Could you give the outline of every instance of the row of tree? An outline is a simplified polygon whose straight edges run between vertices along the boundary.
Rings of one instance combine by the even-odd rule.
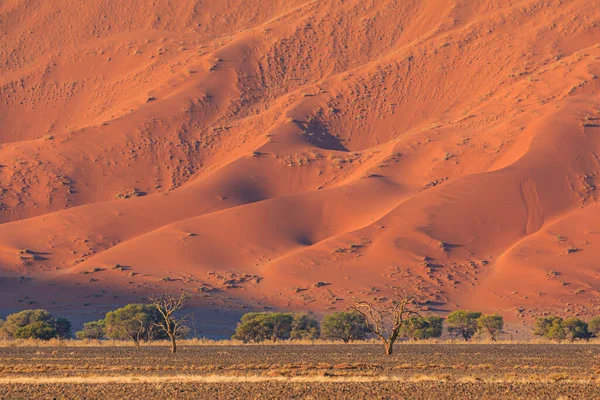
[[[567,340],[573,341],[578,340],[588,340],[594,337],[600,337],[600,317],[592,318],[588,323],[581,319],[574,317],[564,319],[555,316],[537,318],[535,322],[534,335],[540,336],[549,339],[558,341]]]
[[[314,317],[305,313],[254,312],[245,314],[241,319],[232,338],[246,342],[256,342],[286,340],[308,340],[323,339],[340,340],[347,342],[366,339],[374,333],[369,327],[368,318],[356,311],[336,312],[326,315],[321,323]],[[503,327],[503,318],[499,315],[483,315],[479,313],[468,311],[455,311],[449,315],[446,321],[449,331],[463,337],[467,341],[478,332],[488,335],[492,340],[496,340]],[[413,316],[404,320],[398,332],[398,336],[415,340],[422,340],[441,337],[444,325],[444,319],[436,316]]]
[[[176,353],[176,339],[186,337],[190,331],[185,324],[188,316],[178,317],[173,315],[185,305],[187,294],[177,297],[166,295],[150,299],[153,304],[131,304],[107,313],[104,319],[85,323],[81,331],[76,332],[75,336],[80,339],[105,339],[132,340],[138,349],[141,342],[169,339],[172,345],[171,351]],[[49,340],[54,338],[65,339],[72,338],[71,322],[64,318],[57,318],[45,310],[25,310],[8,316],[5,321],[0,320],[0,338],[11,339],[32,339]]]
[[[233,338],[247,342],[256,342],[284,340],[314,340],[318,338],[340,340],[346,342],[374,337],[379,338],[384,345],[386,354],[392,354],[394,342],[400,337],[418,340],[441,337],[445,325],[448,331],[469,341],[475,334],[486,335],[492,340],[496,340],[504,327],[503,317],[498,314],[483,315],[478,312],[463,310],[451,312],[445,320],[436,316],[421,316],[420,305],[416,298],[395,290],[395,298],[372,303],[354,298],[354,305],[347,311],[327,314],[320,323],[313,315],[305,313],[255,312],[245,314],[238,323]],[[172,352],[176,352],[176,340],[188,335],[187,316],[175,316],[186,305],[187,293],[177,297],[166,295],[150,299],[152,304],[131,304],[107,313],[103,319],[85,323],[82,330],[76,333],[78,339],[109,339],[132,340],[138,348],[141,342],[159,339],[170,339]],[[44,310],[26,310],[7,317],[6,321],[0,320],[0,337],[11,339],[32,339],[72,338],[71,323],[63,318],[57,318]],[[543,317],[537,319],[534,334],[559,341],[567,339],[572,341],[600,336],[600,316],[587,322],[577,318]]]

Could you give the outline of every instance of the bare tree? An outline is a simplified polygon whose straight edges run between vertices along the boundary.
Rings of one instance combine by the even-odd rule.
[[[170,294],[164,294],[159,297],[151,297],[150,300],[157,309],[163,318],[163,320],[155,325],[161,328],[169,337],[171,341],[171,352],[176,353],[177,348],[176,341],[177,335],[182,329],[186,327],[186,322],[189,316],[189,314],[182,317],[175,317],[174,314],[185,306],[188,296],[187,292],[183,292],[179,297],[175,297]]]
[[[413,316],[419,316],[418,305],[415,296],[397,288],[392,288],[395,298],[378,304],[355,298],[353,300],[355,304],[351,308],[360,314],[365,318],[368,330],[379,338],[384,344],[386,356],[393,354],[393,347],[394,343],[398,337],[403,324],[407,319]]]

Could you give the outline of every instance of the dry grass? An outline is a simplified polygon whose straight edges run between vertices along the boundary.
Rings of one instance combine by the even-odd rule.
[[[565,376],[532,375],[527,377],[517,377],[508,375],[501,377],[462,376],[454,378],[448,374],[420,374],[407,377],[384,375],[376,376],[330,376],[320,375],[298,376],[264,376],[260,375],[248,376],[222,375],[174,375],[168,376],[146,375],[121,375],[117,376],[103,375],[56,377],[14,377],[0,378],[0,385],[11,384],[43,385],[48,384],[92,384],[125,383],[135,384],[142,383],[249,383],[272,382],[301,383],[358,383],[387,382],[447,382],[455,380],[462,383],[485,383],[489,384],[508,383],[554,383],[558,382],[575,383],[599,383],[599,377],[591,376],[572,378]]]
[[[0,340],[0,348],[5,347],[99,347],[134,347],[133,341],[120,340],[68,340],[54,339],[46,341],[31,339]],[[435,339],[419,341],[407,341],[397,342],[396,346],[417,345],[449,345],[471,345],[475,344],[494,345],[515,345],[519,344],[570,345],[600,344],[600,338],[592,339],[588,341],[568,342],[558,342],[540,338],[536,338],[529,340],[503,340],[493,341],[485,339],[479,340],[475,339],[467,342],[461,339]],[[299,345],[323,345],[342,344],[342,341],[316,340],[302,340],[252,343],[246,343],[236,340],[221,340],[199,339],[191,339],[179,340],[177,345],[184,346],[274,346]],[[170,347],[170,341],[153,341],[148,343],[142,343],[143,347]],[[370,344],[381,344],[377,339],[351,342],[344,345],[348,346]]]

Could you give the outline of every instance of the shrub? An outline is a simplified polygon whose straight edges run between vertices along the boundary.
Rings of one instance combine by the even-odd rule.
[[[323,338],[336,339],[340,339],[346,343],[355,340],[363,340],[368,336],[369,332],[365,318],[358,313],[353,311],[354,312],[335,312],[324,317],[321,326]]]
[[[261,342],[267,340],[275,341],[289,339],[291,334],[294,317],[291,313],[263,313],[255,312],[243,315],[236,328],[236,331],[232,338],[246,342]]]
[[[305,313],[299,313],[294,315],[294,319],[292,325],[292,329],[290,334],[290,338],[294,340],[315,340],[319,338],[320,334],[320,325],[317,319],[310,315]]]
[[[48,340],[54,338],[69,338],[72,336],[71,329],[71,324],[66,318],[55,318],[47,310],[25,310],[18,313],[9,315],[1,328],[2,336],[10,339],[21,338]]]
[[[477,319],[477,323],[478,331],[487,333],[492,341],[496,341],[498,336],[502,331],[504,326],[503,317],[498,314],[492,314],[490,315],[483,315]]]
[[[600,317],[593,317],[588,323],[588,329],[591,335],[595,336],[593,337],[598,337],[600,334]]]
[[[459,334],[467,341],[474,335],[477,330],[477,322],[478,318],[482,315],[480,312],[476,312],[463,310],[459,310],[453,312],[448,315],[447,320],[447,324],[450,331]]]
[[[443,319],[436,316],[428,316],[426,317],[413,317],[408,319],[403,325],[400,332],[401,336],[409,338],[413,340],[422,340],[432,338],[437,338],[441,337],[443,329]]]
[[[588,329],[588,324],[584,321],[578,318],[571,317],[564,320],[563,327],[566,339],[573,341],[582,339],[587,341],[592,336]]]
[[[105,338],[105,320],[99,320],[95,321],[88,322],[83,325],[83,330],[76,332],[76,337],[79,339],[93,339],[97,340]]]

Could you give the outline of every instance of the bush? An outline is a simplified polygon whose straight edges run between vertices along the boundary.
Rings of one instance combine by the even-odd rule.
[[[315,340],[319,338],[320,334],[320,325],[317,319],[310,315],[305,313],[299,313],[294,315],[294,319],[292,325],[292,329],[290,334],[290,338],[294,340]]]
[[[368,336],[369,332],[365,319],[361,314],[354,312],[335,312],[324,317],[321,325],[323,338],[334,339],[340,339],[346,343],[355,340],[363,340]]]
[[[504,326],[503,317],[498,314],[492,314],[490,315],[483,315],[477,319],[477,323],[478,331],[486,333],[492,341],[496,341],[498,336],[502,331]]]
[[[66,318],[55,318],[47,310],[25,310],[17,313],[9,315],[1,328],[2,336],[11,339],[35,339],[48,340],[54,338],[60,338],[64,339],[72,337],[71,328],[71,324]]]
[[[584,321],[578,318],[571,317],[564,320],[563,327],[566,339],[571,341],[580,340],[589,340],[592,336],[588,329],[588,324]]]
[[[275,341],[289,339],[291,334],[294,317],[291,313],[260,313],[256,312],[243,315],[236,328],[236,331],[232,338],[246,342],[261,342],[267,340]]]
[[[90,339],[99,340],[105,337],[105,320],[94,321],[88,322],[83,325],[83,329],[75,334],[78,339]]]
[[[479,312],[476,312],[463,310],[459,310],[453,312],[448,315],[447,320],[447,324],[450,331],[459,334],[467,341],[474,335],[477,330],[477,319],[483,315]]]
[[[431,338],[437,338],[441,337],[443,329],[443,319],[436,316],[428,316],[426,317],[412,317],[405,321],[400,331],[400,335],[414,340],[423,340]]]

